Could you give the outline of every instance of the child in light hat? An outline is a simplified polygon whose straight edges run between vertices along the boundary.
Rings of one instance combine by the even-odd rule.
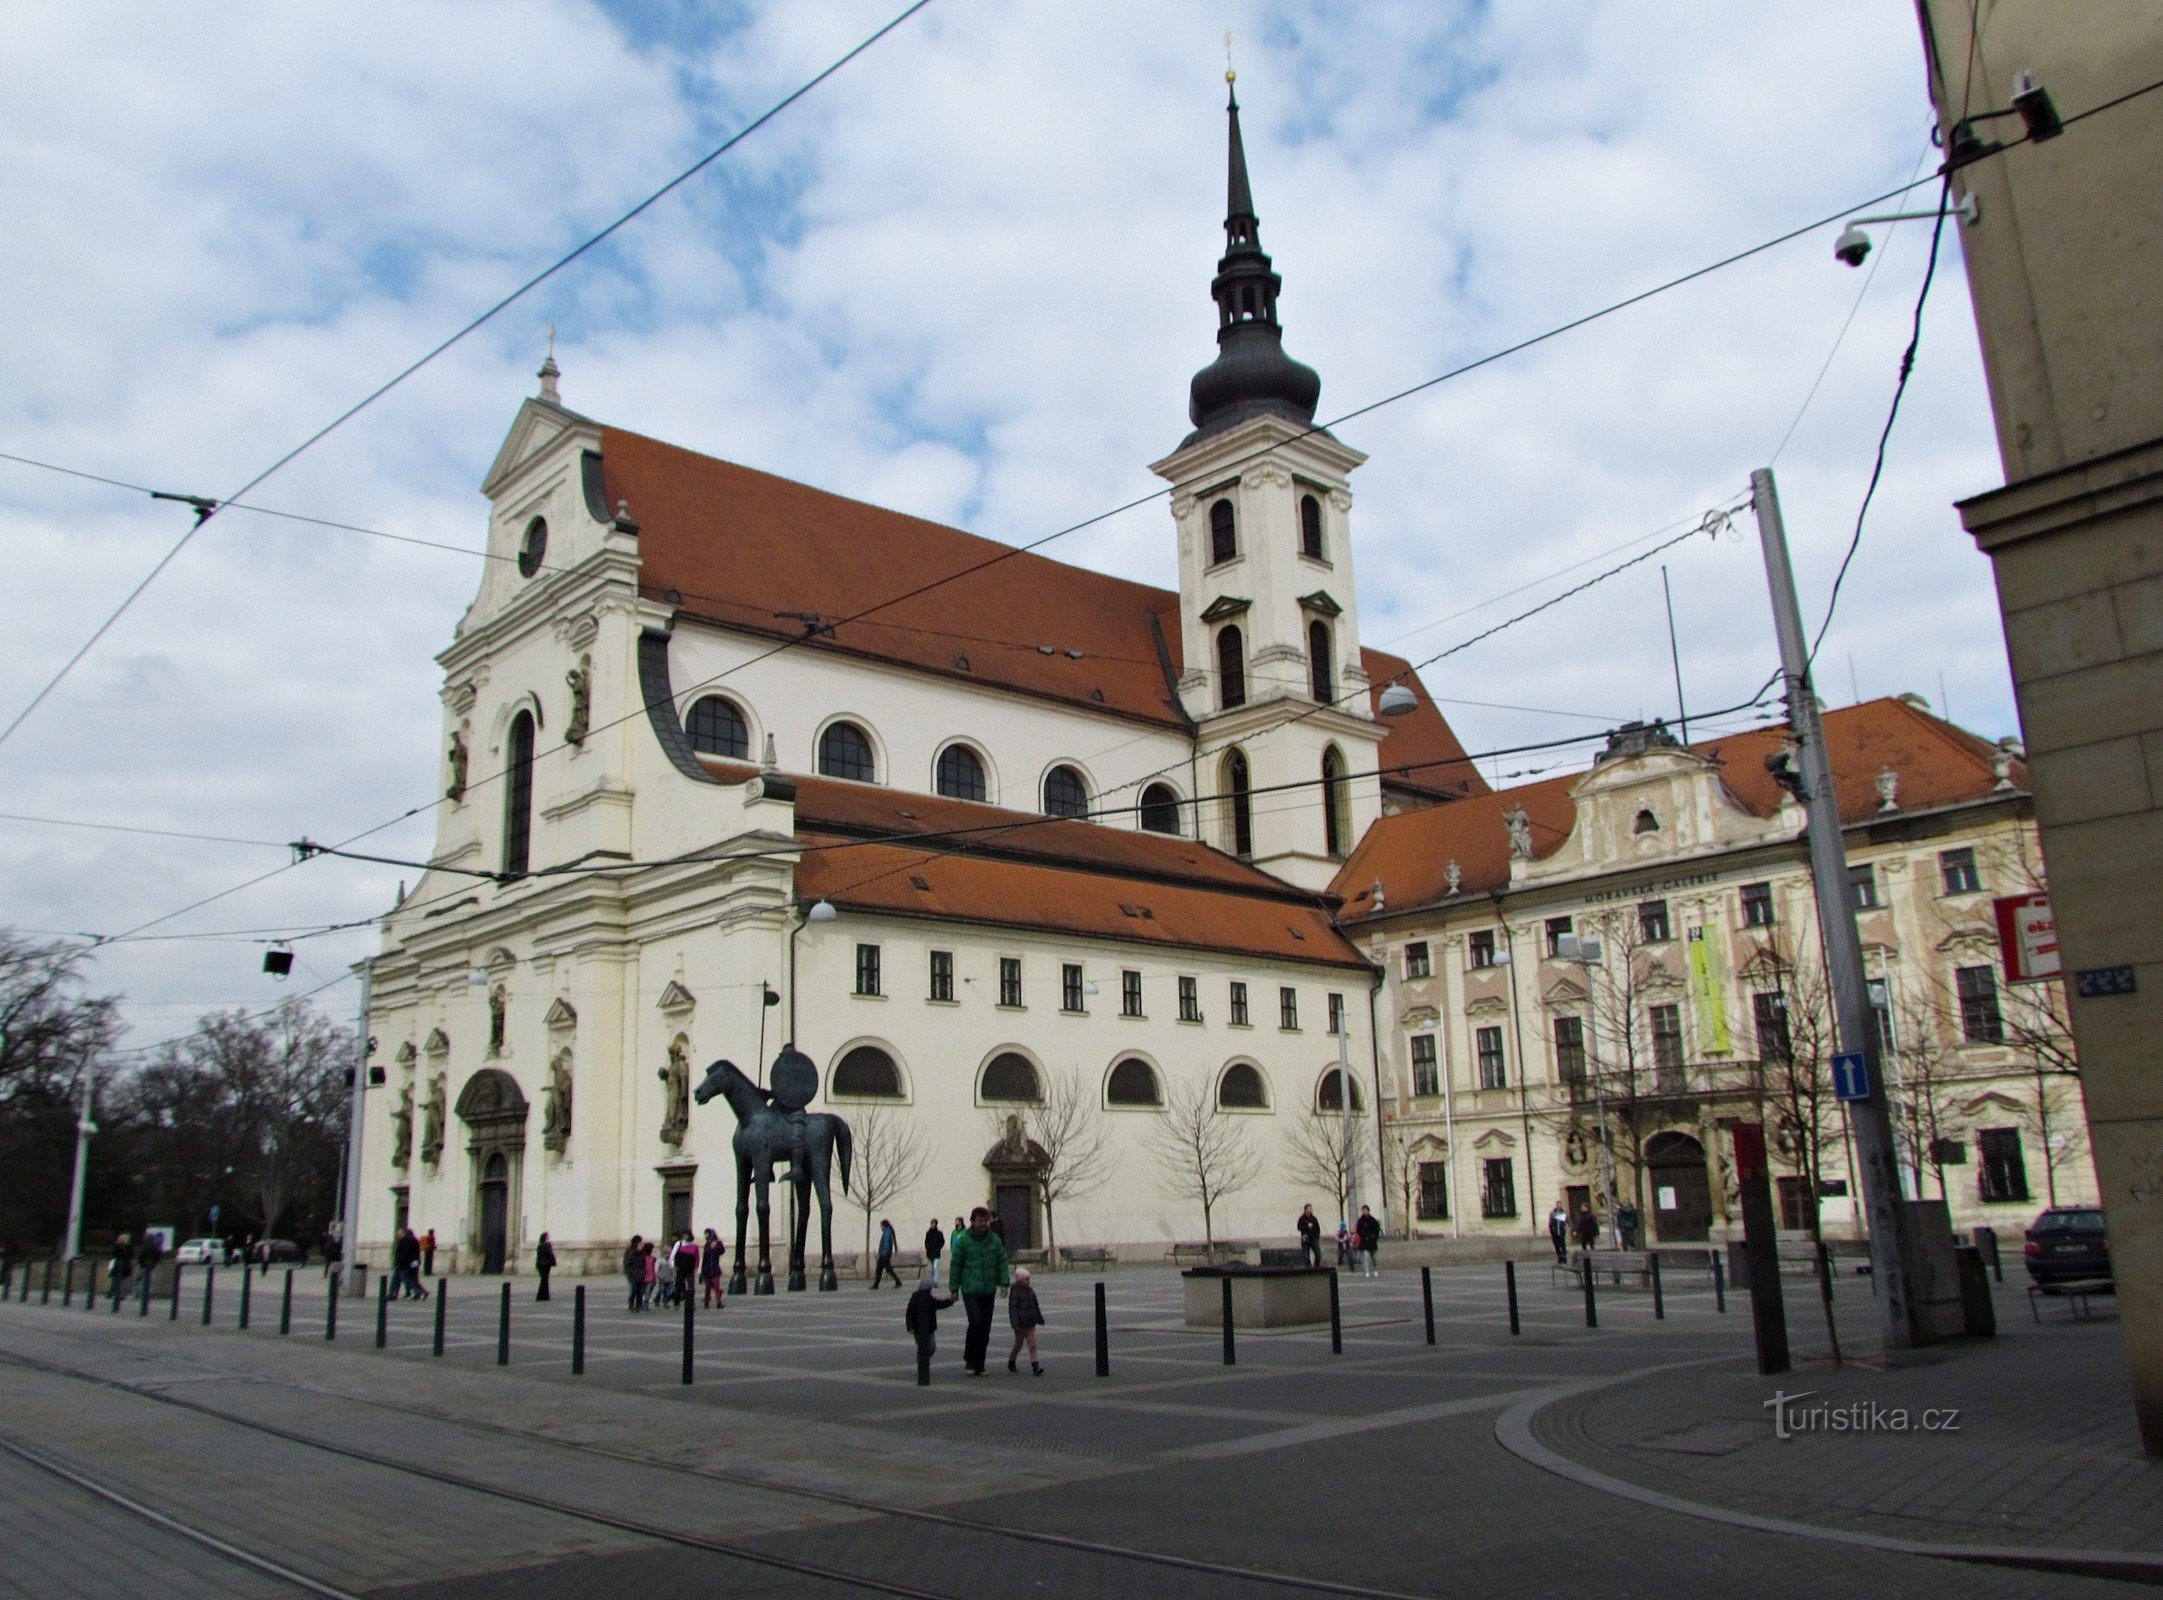
[[[1015,1268],[1008,1298],[1010,1322],[1015,1332],[1014,1345],[1008,1361],[1008,1371],[1018,1372],[1018,1358],[1025,1345],[1030,1356],[1032,1373],[1040,1377],[1044,1370],[1039,1360],[1037,1329],[1046,1322],[1031,1283],[1031,1273],[1027,1267]]]

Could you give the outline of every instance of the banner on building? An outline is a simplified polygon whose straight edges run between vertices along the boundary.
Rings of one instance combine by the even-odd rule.
[[[1691,930],[1688,940],[1688,954],[1692,991],[1700,1028],[1702,1052],[1706,1054],[1724,1054],[1732,1050],[1723,984],[1715,967],[1712,949],[1703,926]]]

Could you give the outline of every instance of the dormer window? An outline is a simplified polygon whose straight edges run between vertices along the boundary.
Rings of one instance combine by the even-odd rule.
[[[1230,498],[1219,498],[1210,508],[1211,565],[1220,564],[1234,559],[1238,555],[1235,510]]]
[[[1302,495],[1300,503],[1301,554],[1317,561],[1326,560],[1323,533],[1322,512],[1319,498],[1313,494]]]
[[[1637,812],[1633,827],[1633,832],[1636,836],[1660,832],[1660,824],[1654,812],[1647,807]]]
[[[536,516],[527,524],[517,559],[518,570],[523,577],[531,578],[540,570],[545,556],[548,529],[544,518]]]

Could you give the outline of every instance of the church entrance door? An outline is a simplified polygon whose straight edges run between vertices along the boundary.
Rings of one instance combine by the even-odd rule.
[[[1711,1215],[1711,1199],[1704,1147],[1698,1140],[1686,1134],[1670,1131],[1655,1135],[1645,1146],[1645,1164],[1653,1192],[1653,1211],[1658,1240],[1664,1243],[1707,1240]]]
[[[1005,1245],[1009,1251],[1036,1249],[1038,1242],[1034,1236],[1033,1185],[1025,1183],[998,1183],[995,1188],[994,1207],[1002,1225]]]
[[[509,1182],[508,1163],[501,1153],[489,1156],[480,1187],[482,1273],[490,1275],[502,1274],[507,1259]]]

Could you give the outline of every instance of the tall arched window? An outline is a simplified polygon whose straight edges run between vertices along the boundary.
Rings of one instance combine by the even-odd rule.
[[[1210,508],[1211,565],[1232,560],[1237,554],[1236,520],[1233,504],[1228,497],[1216,501]]]
[[[531,712],[520,711],[512,721],[507,742],[503,873],[519,877],[528,871],[530,855],[535,737],[535,723]]]
[[[1167,784],[1150,784],[1143,792],[1140,804],[1140,825],[1145,830],[1165,834],[1179,834],[1180,826],[1178,795]]]
[[[952,744],[941,751],[937,760],[936,779],[937,793],[947,797],[981,802],[987,799],[988,791],[986,774],[982,760],[975,751],[964,745]]]
[[[695,751],[738,760],[749,759],[749,735],[746,721],[737,706],[721,696],[705,696],[694,703],[686,720],[686,732]]]
[[[1325,559],[1321,506],[1318,497],[1312,494],[1303,495],[1300,503],[1301,545],[1302,554],[1317,561]]]
[[[1235,625],[1227,625],[1219,631],[1216,641],[1220,709],[1229,709],[1244,705],[1246,698],[1243,640],[1241,630]]]
[[[899,1099],[903,1097],[900,1070],[891,1055],[876,1046],[862,1045],[848,1051],[834,1067],[830,1082],[830,1092],[837,1097],[877,1099]]]
[[[1351,825],[1346,763],[1340,750],[1334,744],[1324,751],[1321,770],[1326,853],[1334,859],[1342,859],[1348,854],[1351,840]]]
[[[1048,816],[1071,818],[1086,818],[1090,807],[1089,797],[1085,781],[1073,767],[1061,765],[1053,768],[1046,774],[1043,787],[1043,810]]]
[[[819,752],[819,771],[826,776],[869,782],[875,781],[875,760],[869,736],[852,722],[837,722],[830,726],[821,737]]]
[[[1333,704],[1335,700],[1334,685],[1334,662],[1332,630],[1327,622],[1315,619],[1308,627],[1308,646],[1312,697],[1319,704]]]
[[[1155,1069],[1146,1061],[1131,1057],[1119,1061],[1111,1071],[1106,1086],[1106,1101],[1111,1106],[1155,1107],[1163,1105],[1163,1095]]]
[[[1226,754],[1221,769],[1221,783],[1230,839],[1234,853],[1243,857],[1251,855],[1253,846],[1252,833],[1251,782],[1247,760],[1241,751],[1235,748]]]

